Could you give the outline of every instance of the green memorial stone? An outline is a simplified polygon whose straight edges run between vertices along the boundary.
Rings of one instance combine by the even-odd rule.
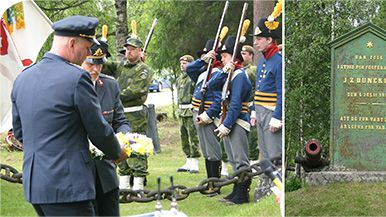
[[[379,171],[386,170],[386,31],[372,24],[367,24],[357,28],[338,38],[331,43],[332,47],[331,52],[332,56],[331,113],[331,137],[330,156],[333,166],[354,169],[360,171]]]

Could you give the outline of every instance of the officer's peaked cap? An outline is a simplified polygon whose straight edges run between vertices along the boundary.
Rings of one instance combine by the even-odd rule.
[[[98,25],[98,19],[94,17],[89,17],[77,15],[75,16],[70,16],[58,21],[54,23],[53,23],[52,27],[54,31],[54,34],[60,36],[75,36],[84,38],[90,41],[98,44],[98,42],[95,38],[95,32],[96,28]]]
[[[86,57],[86,59],[85,61],[90,63],[93,64],[105,64],[107,60],[107,58],[111,56],[111,55],[108,50],[108,44],[102,41],[98,40],[99,44],[93,43],[93,44],[90,49],[91,49],[91,55]]]

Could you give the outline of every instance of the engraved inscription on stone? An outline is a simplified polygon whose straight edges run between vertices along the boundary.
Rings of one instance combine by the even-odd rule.
[[[353,169],[360,170],[386,170],[386,55],[386,35],[384,30],[371,24],[366,24],[348,33],[332,42],[332,84],[331,89],[332,93],[331,130],[331,144],[330,148],[332,161],[334,166],[342,166]]]

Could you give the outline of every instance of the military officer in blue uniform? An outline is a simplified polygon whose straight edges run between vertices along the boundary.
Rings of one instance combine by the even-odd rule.
[[[92,170],[92,160],[90,155],[88,139],[112,160],[123,160],[128,157],[121,149],[118,141],[112,128],[103,117],[98,98],[91,81],[90,75],[79,66],[90,53],[90,49],[98,22],[98,18],[79,16],[72,16],[53,23],[54,36],[51,50],[44,55],[42,60],[21,72],[15,80],[11,94],[13,122],[13,127],[16,138],[24,143],[23,174],[23,186],[25,199],[31,203],[39,216],[91,216],[95,215],[92,202],[95,198],[95,181]]]
[[[210,77],[214,77],[222,66],[220,61],[216,60],[216,53],[212,50],[214,42],[213,40],[208,40],[203,50],[197,53],[202,57],[192,62],[187,65],[186,72],[191,79],[196,82],[192,100],[194,122],[196,126],[202,153],[205,158],[206,169],[208,178],[212,177],[216,177],[220,178],[222,153],[219,139],[214,132],[219,121],[221,95],[221,91],[213,91],[212,89],[208,88],[205,98],[202,97],[201,90],[207,76],[207,65],[210,59],[214,59],[213,68]],[[205,111],[200,114],[197,114],[202,100],[204,99]],[[209,196],[214,196],[220,192],[217,192]]]
[[[259,60],[257,67],[254,103],[255,105],[255,113],[251,115],[252,118],[251,123],[252,125],[256,124],[258,135],[258,143],[260,152],[263,159],[266,159],[283,155],[282,154],[282,71],[282,56],[279,52],[279,49],[275,41],[279,38],[277,29],[269,29],[266,25],[267,19],[262,17],[259,21],[254,33],[255,39],[254,44],[257,51],[262,52],[262,56]],[[269,178],[261,175],[260,184],[255,192],[255,200],[258,201],[270,192],[269,185]]]
[[[103,117],[112,127],[115,133],[121,132],[124,134],[130,131],[129,124],[124,115],[124,111],[122,103],[120,99],[120,90],[117,81],[112,77],[100,73],[103,66],[107,61],[107,58],[111,56],[108,50],[108,45],[103,41],[99,41],[100,45],[94,43],[91,48],[91,55],[86,58],[82,65],[83,68],[90,73],[92,81],[99,99]],[[105,157],[94,155],[95,172],[96,192],[95,209],[96,215],[103,216],[119,216],[119,184],[115,164]]]
[[[229,36],[220,50],[221,58],[224,67],[209,83],[209,87],[215,90],[222,90],[222,100],[226,100],[228,102],[227,111],[222,110],[223,121],[222,122],[215,131],[218,137],[223,138],[225,150],[233,170],[234,171],[249,167],[248,148],[248,135],[250,130],[249,99],[252,88],[252,86],[247,73],[241,64],[243,60],[240,51],[240,47],[237,51],[235,60],[232,60],[232,57],[236,40],[236,36]],[[238,183],[235,183],[231,193],[219,201],[229,204],[240,204],[249,202],[249,188],[251,184],[251,179],[249,178]],[[228,81],[228,73],[231,73],[230,81]],[[228,88],[225,84],[226,82],[230,82]]]

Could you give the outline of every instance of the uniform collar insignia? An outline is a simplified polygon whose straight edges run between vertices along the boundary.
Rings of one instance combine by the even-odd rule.
[[[99,77],[97,81],[99,86],[102,87],[103,87],[104,83],[103,82]]]

